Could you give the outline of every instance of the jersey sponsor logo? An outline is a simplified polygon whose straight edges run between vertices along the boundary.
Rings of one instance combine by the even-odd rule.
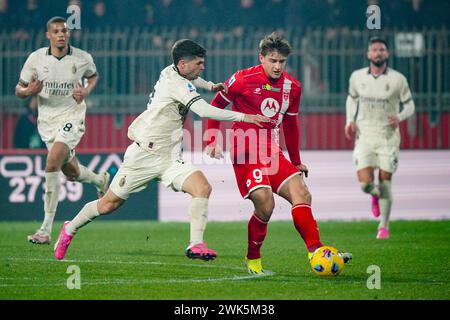
[[[230,87],[236,80],[235,75],[233,75],[229,80],[227,86]]]
[[[44,83],[42,92],[48,95],[59,96],[66,96],[70,95],[75,87],[74,83],[67,82],[49,81],[45,81]]]
[[[277,88],[273,87],[269,84],[264,84],[263,86],[262,84],[262,89],[269,91],[278,92],[282,91],[281,90],[281,88]]]
[[[277,114],[280,109],[280,105],[279,104],[275,99],[271,98],[267,98],[263,100],[261,104],[261,112],[262,112],[264,116],[271,117],[272,117]]]
[[[188,83],[188,86],[187,84],[189,92],[193,92],[197,90],[196,89],[191,83]]]

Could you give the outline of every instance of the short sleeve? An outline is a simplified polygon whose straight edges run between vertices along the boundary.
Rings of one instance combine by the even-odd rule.
[[[196,101],[197,101],[201,98],[194,85],[190,81],[184,80],[177,81],[173,81],[169,86],[169,93],[170,97],[176,101],[181,103],[188,108]]]
[[[20,81],[27,85],[30,81],[33,75],[37,75],[36,64],[37,57],[35,52],[34,52],[29,55],[29,56],[24,64],[20,74]]]
[[[97,72],[96,66],[91,55],[86,53],[87,67],[82,77],[89,78],[96,74]]]

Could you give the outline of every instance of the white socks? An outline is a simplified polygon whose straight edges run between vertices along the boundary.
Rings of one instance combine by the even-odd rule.
[[[52,225],[55,215],[58,202],[60,186],[59,175],[59,171],[57,172],[45,172],[45,185],[44,208],[45,216],[44,221],[40,229],[45,232],[50,234],[52,230]]]
[[[208,203],[209,199],[205,198],[192,198],[191,204],[190,204],[188,212],[190,219],[190,244],[193,245],[203,242],[203,237],[204,231],[206,227],[208,218]]]
[[[383,227],[388,229],[389,227],[389,220],[392,203],[391,181],[387,180],[381,180],[380,183],[380,193],[381,193],[379,201],[380,211],[381,218],[379,228]]]
[[[80,173],[76,180],[79,182],[84,183],[93,183],[96,187],[101,188],[103,185],[103,176],[100,174],[96,174],[90,170],[86,167],[80,164],[78,164],[80,171]]]
[[[99,199],[86,204],[78,214],[66,227],[66,232],[71,235],[74,235],[78,230],[80,228],[86,225],[100,215],[97,208]]]

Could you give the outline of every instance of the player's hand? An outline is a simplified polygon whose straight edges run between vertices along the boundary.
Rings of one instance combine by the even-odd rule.
[[[394,129],[396,129],[399,125],[400,121],[397,116],[390,116],[388,119],[389,125]]]
[[[250,123],[258,125],[256,126],[263,128],[262,123],[266,123],[271,121],[271,119],[267,117],[260,115],[255,115],[245,114],[245,116],[243,122]]]
[[[304,173],[305,176],[307,179],[309,170],[305,164],[299,164],[301,165],[297,165],[296,167],[300,172]]]
[[[350,122],[345,128],[345,135],[348,140],[352,140],[354,138],[356,131],[356,124],[354,122]]]
[[[88,95],[88,90],[80,85],[81,84],[77,83],[74,90],[73,91],[72,96],[78,104],[82,102]]]
[[[211,87],[211,91],[214,92],[218,92],[220,91],[226,94],[227,92],[228,94],[228,87],[223,83],[217,83],[215,84]]]
[[[210,157],[216,159],[223,159],[224,157],[223,153],[223,149],[219,144],[215,143],[210,143],[212,144],[207,145],[205,149],[206,154]]]
[[[43,81],[39,81],[37,78],[37,76],[33,75],[31,78],[29,83],[27,87],[27,96],[35,95],[41,91],[43,87]]]

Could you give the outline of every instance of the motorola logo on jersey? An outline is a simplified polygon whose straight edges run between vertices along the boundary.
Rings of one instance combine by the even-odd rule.
[[[267,98],[263,100],[261,104],[261,111],[265,117],[272,117],[277,114],[280,109],[279,103],[274,99],[272,98]]]

